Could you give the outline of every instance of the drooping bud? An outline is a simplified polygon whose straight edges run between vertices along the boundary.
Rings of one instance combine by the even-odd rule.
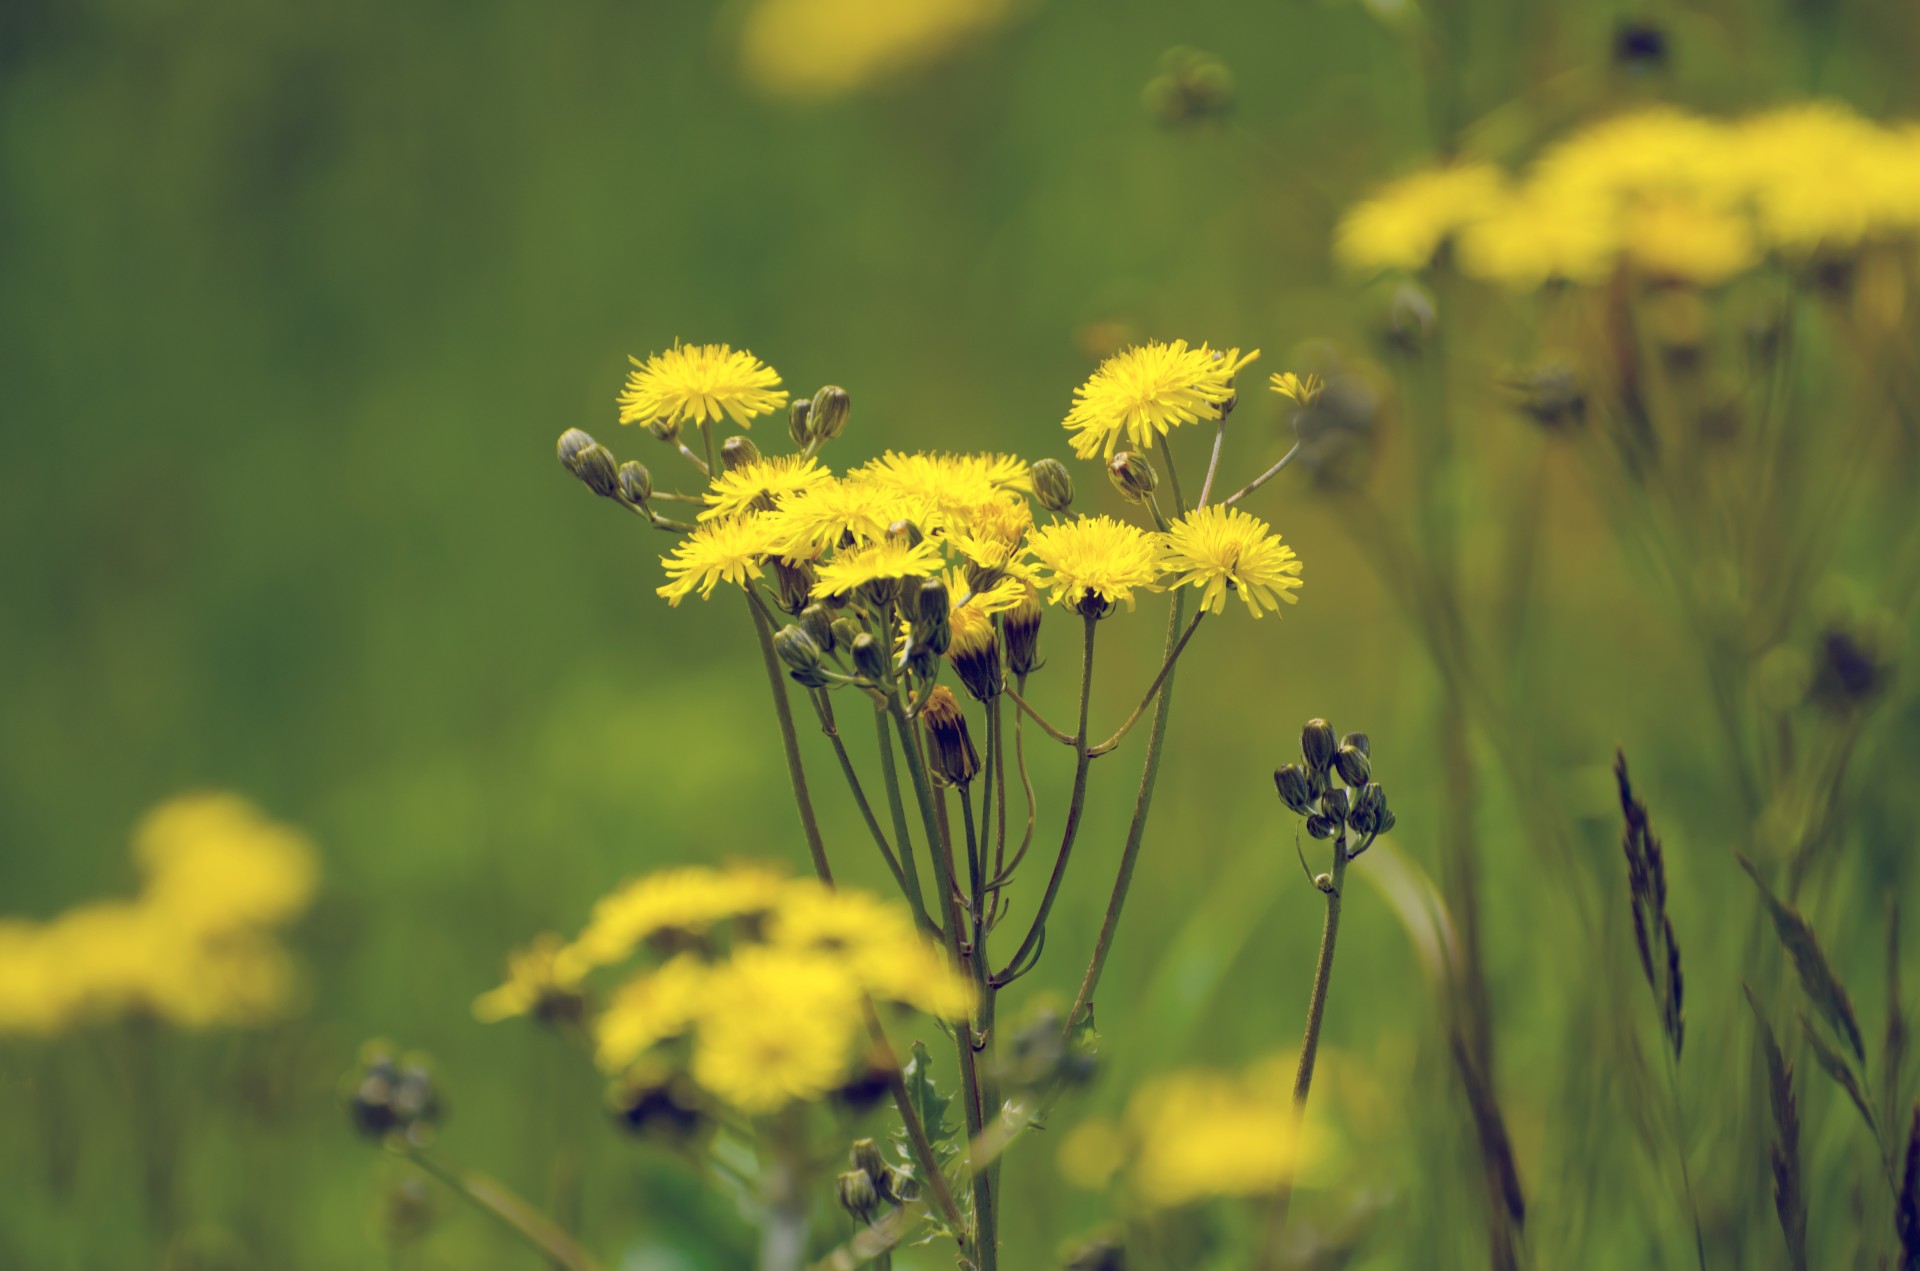
[[[619,496],[619,478],[613,455],[582,430],[569,429],[559,437],[557,449],[561,463],[578,479],[597,495],[610,498]]]
[[[929,742],[929,756],[935,771],[951,785],[965,786],[978,774],[980,762],[970,736],[965,716],[957,700],[943,684],[933,689],[921,711]]]
[[[800,398],[792,401],[789,406],[788,419],[790,434],[797,448],[804,450],[810,443],[812,439],[810,420],[811,403],[809,399]]]
[[[653,487],[649,470],[639,461],[629,460],[621,463],[617,471],[619,497],[625,502],[637,508],[644,508],[651,496]]]
[[[1370,760],[1366,753],[1351,745],[1341,745],[1336,752],[1334,766],[1341,780],[1349,787],[1356,787],[1366,784],[1371,774]]]
[[[1036,498],[1047,510],[1057,513],[1065,513],[1073,503],[1074,489],[1071,473],[1061,462],[1048,458],[1035,461],[1030,467],[1030,476]]]
[[[700,1103],[697,1092],[684,1080],[636,1071],[611,1085],[606,1092],[607,1109],[623,1128],[634,1134],[675,1143],[684,1143],[697,1137],[711,1126]]]
[[[822,442],[831,441],[843,432],[850,414],[850,397],[844,388],[829,385],[820,389],[812,400],[808,421],[810,432]]]
[[[721,448],[721,456],[724,469],[729,472],[737,471],[760,461],[761,453],[755,443],[749,438],[743,435],[736,435],[726,439]]]
[[[1331,768],[1337,749],[1334,731],[1325,719],[1312,719],[1305,725],[1302,735],[1302,752],[1309,771],[1323,775]]]
[[[788,667],[794,680],[807,688],[821,688],[829,683],[819,647],[801,627],[789,623],[773,634],[774,651]]]
[[[775,555],[770,562],[776,585],[780,607],[790,616],[797,615],[810,603],[812,590],[816,580],[815,572],[810,564],[804,561],[795,563]]]
[[[663,443],[672,444],[678,440],[682,428],[677,419],[664,418],[649,422],[646,427],[655,438]]]
[[[855,637],[851,645],[854,666],[859,675],[868,680],[878,683],[886,679],[886,653],[880,643],[872,635],[862,632]]]
[[[834,629],[835,621],[830,612],[825,606],[816,603],[805,606],[798,616],[800,626],[813,641],[823,654],[832,654],[838,643]]]
[[[852,1170],[838,1175],[836,1189],[839,1202],[843,1209],[862,1224],[870,1225],[881,1210],[881,1201],[874,1181],[864,1170]]]
[[[1337,825],[1345,822],[1349,814],[1351,801],[1349,791],[1340,787],[1335,787],[1326,791],[1321,797],[1319,805],[1321,814]]]
[[[850,1148],[850,1158],[852,1166],[864,1173],[877,1184],[888,1175],[889,1168],[876,1142],[870,1138],[854,1140]]]
[[[946,655],[970,695],[977,700],[985,702],[997,697],[1004,687],[999,644],[992,618],[973,605],[964,605],[951,614],[951,640]]]
[[[1307,773],[1300,765],[1289,763],[1274,770],[1274,779],[1277,790],[1283,802],[1292,812],[1303,816],[1312,814],[1314,807],[1314,798],[1311,792]]]
[[[1143,503],[1157,486],[1157,474],[1144,457],[1136,452],[1123,451],[1116,454],[1108,463],[1108,475],[1115,489],[1130,503]]]
[[[1025,676],[1038,668],[1037,642],[1044,611],[1034,590],[1030,585],[1025,588],[1023,598],[1003,615],[1002,622],[1007,644],[1007,665],[1018,676]]]

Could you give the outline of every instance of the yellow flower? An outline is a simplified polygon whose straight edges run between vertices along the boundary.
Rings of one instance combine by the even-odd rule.
[[[974,1003],[974,985],[947,965],[941,952],[920,934],[903,905],[862,891],[827,888],[809,879],[795,882],[770,919],[766,939],[770,946],[837,958],[863,991],[882,999],[903,1003],[942,1019],[966,1019]]]
[[[1706,286],[1721,283],[1756,264],[1759,255],[1747,216],[1686,197],[1643,201],[1627,210],[1624,219],[1625,250],[1635,267],[1654,279],[1685,282]]]
[[[1104,361],[1087,382],[1075,390],[1075,404],[1063,422],[1078,457],[1113,456],[1123,432],[1132,445],[1148,450],[1175,426],[1220,418],[1219,407],[1234,395],[1233,379],[1239,370],[1259,356],[1258,349],[1242,357],[1238,348],[1216,353],[1205,344],[1190,349],[1184,339],[1166,343],[1155,342],[1131,347]]]
[[[1132,1182],[1143,1202],[1154,1207],[1179,1206],[1211,1196],[1268,1194],[1291,1175],[1306,1152],[1286,1092],[1291,1088],[1287,1073],[1277,1064],[1242,1075],[1190,1069],[1143,1084],[1129,1101],[1127,1122],[1134,1139]]]
[[[714,970],[707,980],[691,1065],[692,1075],[701,1086],[750,1115],[773,1112],[793,1101],[819,1100],[847,1081],[857,1052],[864,1017],[859,986],[842,964],[830,957],[785,949],[752,946],[738,951],[728,964]]]
[[[641,1059],[655,1045],[689,1031],[707,1007],[709,986],[716,973],[693,954],[682,954],[671,959],[656,970],[640,974],[614,993],[594,1026],[596,1064],[605,1072],[619,1072]]]
[[[1201,591],[1201,609],[1217,614],[1223,611],[1229,589],[1238,593],[1256,619],[1266,610],[1278,611],[1280,602],[1296,603],[1302,564],[1265,522],[1237,508],[1217,504],[1195,510],[1174,523],[1167,532],[1162,566],[1173,577],[1168,586],[1191,586]]]
[[[793,494],[766,516],[768,539],[775,550],[790,558],[809,558],[837,546],[849,536],[855,543],[870,543],[885,537],[888,527],[896,520],[919,522],[928,516],[928,506],[922,501],[859,479],[830,477]]]
[[[1026,536],[1033,524],[1031,509],[1023,498],[1011,497],[976,508],[968,518],[965,526],[954,531],[947,540],[951,548],[976,568],[975,573],[992,582],[997,582],[1003,573],[1019,571],[1019,560]]]
[[[1482,163],[1467,163],[1418,172],[1384,186],[1345,213],[1336,231],[1334,254],[1345,266],[1358,271],[1423,269],[1430,264],[1442,245],[1464,228],[1498,211],[1507,199],[1505,178],[1496,167]]]
[[[925,539],[910,546],[903,542],[885,539],[849,549],[818,566],[813,594],[818,598],[849,594],[863,584],[912,577],[927,578],[939,572],[942,562],[939,546],[932,540]]]
[[[1013,457],[997,454],[888,453],[857,470],[850,479],[892,492],[912,502],[915,512],[907,516],[927,535],[964,532],[978,518],[1023,501],[1016,496],[1032,488],[1027,464]]]
[[[1601,282],[1611,273],[1620,244],[1617,219],[1603,203],[1529,185],[1498,211],[1462,228],[1459,241],[1459,262],[1464,273],[1518,290],[1532,290],[1555,280],[1587,285]]]
[[[1160,538],[1129,524],[1104,515],[1060,522],[1034,530],[1029,543],[1038,567],[1034,582],[1050,589],[1050,601],[1083,612],[1101,613],[1120,601],[1132,607],[1135,588],[1158,590]]]
[[[581,966],[564,956],[565,944],[557,934],[543,933],[527,946],[508,955],[508,981],[474,1000],[472,1013],[480,1022],[493,1022],[529,1014],[540,1019],[558,1018],[577,1010],[581,1003]]]
[[[1752,191],[1761,232],[1772,245],[1802,256],[1820,249],[1851,249],[1867,239],[1884,234],[1909,234],[1920,227],[1920,157],[1911,139],[1856,116],[1845,106],[1826,102],[1807,102],[1763,114],[1745,122],[1738,130],[1737,150]]]
[[[572,974],[625,960],[644,940],[663,932],[703,933],[720,921],[767,911],[782,893],[787,881],[780,873],[762,866],[743,865],[722,869],[691,867],[663,871],[631,881],[597,903],[581,936],[560,955]]]
[[[1315,372],[1302,377],[1291,371],[1273,374],[1270,378],[1271,390],[1303,406],[1311,406],[1324,390],[1324,383]]]
[[[150,879],[145,892],[146,902],[167,912],[177,924],[195,931],[214,932],[281,924],[304,911],[312,900],[318,872],[310,842],[295,831],[267,820],[255,807],[235,795],[203,794],[177,797],[148,813],[135,831],[134,855]]]
[[[700,521],[736,516],[748,511],[770,511],[790,496],[819,486],[831,480],[831,474],[812,459],[792,454],[767,458],[724,473],[703,495],[708,506],[699,513]]]
[[[696,423],[719,422],[724,415],[745,429],[753,418],[784,407],[788,397],[777,374],[746,350],[735,350],[727,345],[676,345],[664,353],[652,355],[644,362],[630,357],[635,367],[619,400],[622,422],[650,423],[659,420]]]
[[[750,580],[762,577],[761,558],[774,552],[762,514],[748,513],[730,519],[706,521],[675,545],[671,555],[660,558],[670,580],[655,590],[673,606],[697,590],[706,599],[721,580],[745,588]]]
[[[798,98],[827,98],[859,90],[936,60],[970,40],[1006,22],[1013,12],[1012,0],[776,0],[760,0],[747,14],[741,52],[746,76],[767,93]]]

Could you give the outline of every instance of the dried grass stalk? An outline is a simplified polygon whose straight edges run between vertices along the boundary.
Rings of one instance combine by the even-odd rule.
[[[1860,1062],[1866,1061],[1863,1040],[1849,995],[1822,951],[1812,927],[1798,911],[1780,901],[1762,878],[1752,861],[1736,849],[1733,855],[1759,889],[1783,945],[1791,957],[1804,990],[1821,1015]]]
[[[1794,1271],[1805,1271],[1808,1265],[1806,1243],[1806,1205],[1800,1170],[1799,1134],[1800,1126],[1791,1065],[1785,1058],[1770,1025],[1750,986],[1743,983],[1743,989],[1756,1020],[1768,1075],[1768,1092],[1774,1130],[1769,1146],[1774,1203]]]

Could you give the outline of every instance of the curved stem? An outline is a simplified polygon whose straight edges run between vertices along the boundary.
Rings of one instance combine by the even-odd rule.
[[[1050,737],[1064,745],[1075,746],[1078,739],[1061,731],[1052,725],[1031,706],[1019,691],[1008,685],[1004,690],[1005,695],[1009,696],[1023,712],[1035,720]]]
[[[600,1271],[598,1262],[556,1224],[506,1187],[483,1174],[444,1166],[409,1144],[393,1150],[477,1207],[502,1223],[564,1271]]]
[[[1208,503],[1223,452],[1227,423],[1223,417],[1217,427],[1209,462],[1204,479],[1197,506],[1204,508]]]
[[[715,474],[706,461],[697,454],[682,441],[676,440],[675,444],[679,453],[691,463],[694,467],[711,480]],[[699,501],[704,503],[704,498]]]
[[[815,871],[819,878],[830,885],[833,881],[822,838],[813,807],[798,744],[797,735],[779,660],[773,648],[771,624],[751,593],[747,593],[749,611],[753,620],[774,702],[792,791]]]
[[[830,701],[825,690],[810,690],[808,695],[814,706],[823,733],[829,738],[856,804],[867,827],[903,894],[908,894],[907,880],[902,867],[877,820],[865,795],[856,771],[839,732]],[[924,919],[924,913],[916,913],[917,917]]]
[[[1174,684],[1171,670],[1155,707],[1135,803],[1114,884],[1090,962],[1074,1004],[1067,1014],[1066,1030],[1069,1034],[1085,1020],[1091,1020],[1092,1002],[1111,949],[1139,855],[1155,789],[1171,710]],[[1168,650],[1172,650],[1184,611],[1186,591],[1177,589],[1170,605],[1167,630]]]
[[[1091,748],[1089,752],[1092,757],[1099,757],[1115,749],[1157,696],[1162,686],[1171,676],[1176,662],[1208,611],[1203,607],[1197,611],[1167,655],[1159,671],[1144,695],[1139,705],[1112,736]]]
[[[1280,460],[1241,489],[1221,501],[1223,506],[1230,506],[1258,489],[1290,464],[1300,452],[1301,443],[1297,441]]]
[[[1076,771],[1060,849],[1041,902],[1026,936],[1005,968],[992,978],[995,984],[1009,983],[1009,973],[1019,967],[1040,937],[1063,880],[1078,830],[1085,799],[1090,756],[1084,746],[1077,746]],[[1087,615],[1084,620],[1084,638],[1078,714],[1078,736],[1086,737],[1093,665],[1093,653],[1097,619]]]

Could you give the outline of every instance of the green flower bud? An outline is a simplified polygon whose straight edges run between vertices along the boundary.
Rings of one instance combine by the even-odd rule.
[[[1007,666],[1018,676],[1025,676],[1037,669],[1040,664],[1037,652],[1037,642],[1043,616],[1043,609],[1033,588],[1029,586],[1020,602],[1003,615],[1002,623],[1006,641]]]
[[[697,1094],[686,1082],[672,1078],[664,1079],[633,1074],[615,1083],[607,1091],[607,1106],[617,1122],[632,1134],[684,1145],[712,1127],[699,1101]]]
[[[888,1174],[889,1168],[880,1149],[872,1138],[863,1138],[854,1141],[850,1148],[850,1158],[852,1166],[864,1173],[878,1185]]]
[[[1143,503],[1157,486],[1157,474],[1144,457],[1134,452],[1121,451],[1108,462],[1108,474],[1114,488],[1130,503]]]
[[[877,683],[886,679],[886,654],[882,646],[872,635],[862,632],[852,641],[851,648],[855,669],[861,677]]]
[[[601,446],[582,430],[569,429],[560,437],[557,448],[560,461],[572,474],[597,495],[604,497],[618,497],[619,479],[616,463],[611,453]]]
[[[438,1121],[440,1114],[440,1102],[431,1072],[423,1063],[414,1060],[400,1070],[399,1079],[392,1087],[391,1107],[396,1118],[406,1127],[410,1128],[417,1124],[431,1125]]]
[[[822,442],[833,440],[844,431],[850,412],[850,397],[844,388],[829,385],[820,389],[812,400],[808,422],[811,433]]]
[[[668,418],[651,421],[647,425],[648,430],[655,438],[663,443],[671,444],[677,441],[680,435],[681,429],[680,423],[674,419]]]
[[[1308,769],[1324,776],[1331,767],[1337,748],[1333,728],[1323,719],[1312,719],[1304,727],[1302,735],[1302,751]]]
[[[836,1190],[840,1205],[861,1224],[870,1225],[881,1210],[881,1199],[873,1179],[863,1170],[853,1170],[838,1175]]]
[[[1321,814],[1337,825],[1346,821],[1350,810],[1350,792],[1343,788],[1336,787],[1328,790],[1321,796],[1320,805]]]
[[[930,578],[921,583],[917,596],[917,622],[928,626],[947,622],[950,616],[951,601],[948,589],[942,579]]]
[[[736,435],[726,439],[721,448],[722,467],[729,472],[740,470],[761,460],[761,453],[756,444],[744,435]]]
[[[1359,732],[1350,732],[1339,739],[1342,747],[1350,746],[1364,754],[1370,756],[1370,742],[1367,734]]]
[[[1362,785],[1353,800],[1353,804],[1348,820],[1355,833],[1364,836],[1372,834],[1378,829],[1383,814],[1386,810],[1386,802],[1383,790],[1377,783],[1367,783]]]
[[[560,435],[557,441],[557,452],[559,460],[570,472],[577,472],[578,456],[587,449],[596,444],[591,435],[580,429],[570,427]]]
[[[1313,811],[1314,800],[1310,790],[1308,775],[1300,765],[1288,763],[1274,770],[1274,779],[1279,795],[1287,807],[1298,815],[1310,815]]]
[[[823,654],[831,654],[838,644],[834,630],[835,621],[830,612],[824,605],[814,603],[804,607],[798,616],[800,626],[813,641]]]
[[[843,617],[832,617],[830,628],[832,642],[831,646],[823,645],[830,653],[833,648],[851,648],[855,640],[861,633],[859,625],[849,618]],[[830,608],[827,613],[832,613]]]
[[[1383,836],[1391,831],[1396,823],[1396,819],[1391,809],[1383,809],[1379,815],[1378,823],[1373,832],[1376,837]]]
[[[913,521],[902,519],[890,523],[886,532],[888,540],[909,548],[916,546],[924,540],[924,535],[919,527]]]
[[[774,651],[789,668],[793,679],[807,688],[822,688],[829,682],[823,663],[820,648],[806,632],[797,625],[787,624],[773,634]]]
[[[618,473],[619,497],[633,507],[644,508],[651,496],[653,487],[649,470],[640,461],[628,460],[619,464]]]
[[[780,607],[790,616],[798,614],[811,603],[811,595],[816,579],[812,566],[806,562],[792,563],[776,555],[770,562],[776,585]]]
[[[812,441],[810,419],[811,401],[807,399],[796,399],[789,404],[788,419],[790,434],[797,448],[804,450]]]
[[[1363,786],[1370,778],[1371,769],[1368,754],[1350,745],[1343,745],[1336,751],[1334,767],[1340,778],[1348,787]]]
[[[1070,508],[1074,497],[1074,488],[1071,474],[1064,464],[1052,459],[1041,459],[1030,465],[1030,476],[1036,498],[1045,509],[1057,513],[1064,513]]]
[[[1308,817],[1306,824],[1306,829],[1310,836],[1316,839],[1323,840],[1332,838],[1337,831],[1337,826],[1325,816],[1315,814]]]

